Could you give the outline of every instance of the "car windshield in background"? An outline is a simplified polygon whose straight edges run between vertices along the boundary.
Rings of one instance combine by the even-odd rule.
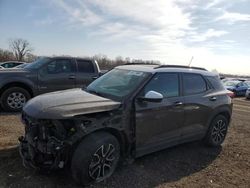
[[[98,79],[93,82],[87,87],[87,91],[91,93],[94,93],[98,95],[105,96],[109,96],[115,100],[119,100],[120,101],[126,96],[136,89],[135,88],[146,78],[146,77],[150,75],[150,73],[138,71],[129,70],[117,69],[113,69],[113,70],[107,73]]]
[[[39,68],[43,65],[49,61],[50,61],[50,58],[39,58],[39,59],[35,61],[32,63],[31,63],[24,67],[26,69],[35,69]]]
[[[241,82],[238,81],[227,81],[229,82],[225,82],[224,85],[227,86],[235,86],[239,83]]]
[[[246,83],[250,89],[250,81],[245,81],[245,85]]]

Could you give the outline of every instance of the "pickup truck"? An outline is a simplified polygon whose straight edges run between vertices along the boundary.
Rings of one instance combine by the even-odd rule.
[[[43,57],[21,69],[0,69],[0,99],[1,107],[6,111],[11,111],[13,112],[20,111],[24,105],[29,99],[33,97],[41,94],[55,91],[68,89],[75,88],[81,88],[86,87],[90,83],[101,75],[101,73],[97,61],[91,59],[85,58],[63,57]]]

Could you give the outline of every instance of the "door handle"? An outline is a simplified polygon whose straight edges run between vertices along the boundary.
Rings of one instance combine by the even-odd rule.
[[[94,80],[98,78],[99,77],[95,76],[91,78]]]
[[[210,97],[209,100],[212,101],[216,101],[218,99],[214,96],[212,97]]]
[[[184,104],[180,101],[178,101],[174,103],[175,106],[179,106]]]
[[[75,75],[71,75],[67,78],[70,79],[75,79],[77,77]]]

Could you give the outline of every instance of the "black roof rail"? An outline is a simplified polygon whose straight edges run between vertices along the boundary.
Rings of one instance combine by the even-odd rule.
[[[157,67],[155,67],[155,69],[162,68],[183,68],[194,69],[207,71],[207,69],[199,67],[188,66],[180,65],[161,65]]]
[[[121,65],[159,65],[160,67],[160,64],[154,63],[126,63]]]

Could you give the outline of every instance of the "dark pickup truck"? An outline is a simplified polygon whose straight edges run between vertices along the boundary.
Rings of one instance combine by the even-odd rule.
[[[85,58],[63,57],[43,57],[21,69],[0,69],[0,101],[2,108],[6,111],[20,111],[25,103],[31,98],[40,94],[59,90],[63,90],[72,88],[76,88],[85,87],[95,79],[99,77],[101,74],[98,64],[95,60]]]

